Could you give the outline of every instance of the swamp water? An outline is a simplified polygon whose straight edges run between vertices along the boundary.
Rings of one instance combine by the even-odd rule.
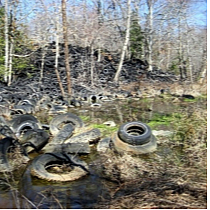
[[[64,208],[68,209],[75,208],[93,208],[98,203],[99,199],[110,199],[110,191],[117,188],[117,183],[112,182],[100,177],[100,167],[96,166],[94,162],[96,160],[100,157],[94,145],[91,149],[91,153],[82,157],[89,165],[90,169],[90,174],[76,181],[64,183],[55,183],[39,179],[30,175],[30,163],[24,171],[15,172],[12,181],[5,182],[0,183],[0,208]],[[173,103],[169,100],[165,101],[159,98],[155,99],[122,100],[111,102],[104,102],[100,108],[96,107],[93,108],[86,106],[79,108],[71,108],[69,111],[81,117],[86,125],[94,125],[94,126],[102,129],[102,138],[106,137],[110,137],[111,133],[117,130],[122,123],[133,121],[140,121],[155,126],[151,123],[158,117],[161,119],[156,120],[156,126],[155,130],[172,130],[170,123],[164,117],[170,116],[173,112],[180,113],[187,112],[194,106],[201,108],[206,109],[206,100],[200,100],[188,102]],[[170,148],[158,146],[157,151],[148,155],[143,155],[138,158],[148,159],[148,161],[156,155],[173,152]],[[53,118],[42,112],[36,115],[42,124],[47,124]],[[117,125],[108,129],[104,129],[103,123],[107,121],[114,121]],[[30,158],[34,158],[38,154],[34,153],[29,155]],[[1,179],[5,180],[5,175],[2,175]],[[180,152],[178,149],[176,152]]]

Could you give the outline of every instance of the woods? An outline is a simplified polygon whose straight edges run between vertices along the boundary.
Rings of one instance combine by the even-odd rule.
[[[206,76],[206,46],[207,42],[206,31],[206,1],[181,0],[177,1],[173,0],[145,0],[135,1],[129,0],[125,1],[119,0],[65,1],[61,1],[55,0],[51,2],[46,0],[37,0],[33,2],[4,0],[1,5],[1,16],[0,23],[1,27],[0,66],[0,79],[9,86],[17,80],[21,73],[27,74],[38,67],[34,65],[34,53],[40,52],[42,55],[41,64],[38,70],[40,73],[40,79],[46,76],[44,71],[44,67],[48,59],[46,50],[54,42],[55,54],[53,54],[55,62],[54,69],[56,73],[59,86],[62,95],[64,96],[64,91],[62,81],[64,78],[60,75],[61,67],[57,64],[60,57],[59,45],[64,44],[65,48],[65,58],[66,80],[68,96],[72,94],[71,86],[79,79],[80,81],[88,76],[92,86],[94,86],[95,82],[101,79],[98,66],[104,59],[108,59],[113,67],[114,76],[110,80],[117,83],[123,81],[122,73],[126,62],[138,59],[147,64],[146,70],[149,72],[160,70],[165,73],[171,73],[177,76],[181,80],[195,82]],[[85,55],[79,58],[74,57],[69,51],[69,45],[88,49]],[[79,59],[83,66],[79,74],[75,77],[73,74],[74,69],[70,68],[71,63],[77,61],[74,59]],[[203,14],[198,21],[196,11],[199,5],[199,14]],[[86,58],[90,56],[90,60]]]

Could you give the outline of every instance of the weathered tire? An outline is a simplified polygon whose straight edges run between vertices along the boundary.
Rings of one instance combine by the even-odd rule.
[[[21,145],[17,142],[18,141],[10,137],[6,137],[6,138],[0,140],[0,170],[1,172],[10,171],[14,170],[14,168],[10,165],[8,160],[7,155],[8,152],[11,147],[16,147],[14,146]],[[25,151],[23,150],[22,150],[22,154],[27,158],[27,162],[29,159],[26,155]],[[22,149],[24,148],[20,148]]]
[[[18,138],[19,137],[20,137],[22,131],[25,130],[30,130],[37,129],[41,128],[41,126],[37,119],[34,116],[25,114],[26,115],[21,115],[16,117],[9,122],[9,124],[11,128]]]
[[[62,181],[60,182],[73,181],[79,179],[87,174],[88,174],[88,168],[87,164],[83,161],[79,160],[77,157],[69,155],[64,155],[60,153],[46,153],[39,156],[32,161],[31,170],[31,174],[41,179],[44,179],[50,181]],[[73,168],[70,172],[62,174],[51,173],[46,170],[46,167],[52,163],[56,163],[61,164],[66,163],[70,163]]]
[[[142,145],[133,145],[123,142],[118,136],[116,132],[114,135],[113,133],[112,140],[113,142],[116,150],[120,152],[127,152],[133,154],[143,154],[150,153],[156,150],[157,146],[157,144],[155,136],[151,135],[150,141],[149,142]]]
[[[66,139],[71,137],[73,135],[74,127],[72,124],[67,124],[63,126],[61,130],[59,130],[58,134],[52,139],[51,143],[55,143],[60,144],[64,143]]]
[[[15,129],[15,133],[18,139],[24,132],[25,132],[29,130],[34,130],[39,129],[39,128],[38,124],[33,121],[27,120],[29,121],[26,121],[22,123]]]
[[[57,135],[60,129],[62,129],[59,127],[63,124],[71,124],[76,128],[78,128],[83,127],[83,123],[81,119],[77,116],[71,113],[65,113],[67,114],[62,114],[55,117],[50,123],[50,131],[53,135]]]
[[[81,142],[89,143],[93,143],[100,139],[101,135],[101,133],[99,129],[95,128],[96,129],[92,129],[83,133],[77,135],[67,139],[64,143],[66,144],[67,143],[83,143]]]
[[[118,131],[118,135],[120,139],[126,143],[133,145],[141,145],[145,144],[149,142],[152,134],[151,130],[149,126],[141,122],[137,122],[139,121],[135,122],[129,122],[122,125],[120,127]]]
[[[23,135],[19,140],[23,147],[24,146],[26,148],[26,152],[29,153],[33,151],[34,150],[39,151],[48,141],[49,137],[48,133],[41,129],[36,129],[34,130],[30,130],[26,131]]]
[[[7,159],[7,153],[10,147],[14,145],[13,140],[14,142],[14,139],[9,137],[7,137],[3,139],[0,142],[0,171],[11,171],[12,169]]]
[[[11,109],[13,110],[11,110],[13,114],[31,114],[35,112],[35,106],[30,104],[26,104],[22,105],[16,105]]]

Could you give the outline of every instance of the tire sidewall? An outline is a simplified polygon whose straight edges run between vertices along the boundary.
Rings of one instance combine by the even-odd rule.
[[[134,145],[141,145],[145,144],[149,142],[152,134],[151,130],[149,126],[141,122],[135,121],[136,122],[131,122],[125,123],[122,125],[120,127],[118,131],[118,135],[121,140],[129,144]],[[134,126],[144,131],[141,135],[132,135],[127,132],[129,128],[134,127]]]

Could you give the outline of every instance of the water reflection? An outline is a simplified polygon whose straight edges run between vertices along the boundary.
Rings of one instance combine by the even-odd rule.
[[[20,189],[21,187],[21,193],[29,199],[29,200],[35,204],[37,208],[64,208],[68,209],[93,208],[98,201],[99,197],[108,197],[108,192],[103,184],[102,180],[100,178],[97,174],[92,173],[81,179],[73,182],[63,183],[57,183],[49,182],[30,176],[30,168],[28,168],[24,174],[21,184]]]
[[[92,173],[81,179],[73,182],[63,183],[57,183],[49,182],[30,176],[30,165],[26,170],[21,179],[19,185],[20,191],[26,198],[20,197],[20,207],[23,208],[33,208],[64,208],[68,209],[75,208],[73,209],[82,208],[94,208],[94,206],[98,201],[100,197],[104,198],[109,197],[109,189],[117,187],[115,185],[100,178],[100,174],[93,166]],[[158,113],[159,114],[167,115],[176,111],[186,109],[190,109],[189,103],[187,104],[175,104],[169,101],[163,101],[154,99],[140,100],[135,101],[135,100],[107,102],[102,104],[101,108],[93,108],[89,106],[78,108],[71,108],[69,111],[80,116],[88,116],[88,124],[95,123],[102,123],[106,121],[114,121],[118,126],[128,121],[141,121],[145,123],[150,122],[153,116]],[[15,199],[11,191],[9,191],[5,188],[0,186],[0,204],[1,208],[17,208],[17,203],[14,203]],[[45,113],[39,113],[37,116],[42,123],[47,124],[53,118],[47,118]],[[167,155],[172,153],[171,149],[158,147],[157,155]],[[99,157],[94,154],[90,154],[85,161],[90,164]],[[203,105],[200,101],[198,105]]]

